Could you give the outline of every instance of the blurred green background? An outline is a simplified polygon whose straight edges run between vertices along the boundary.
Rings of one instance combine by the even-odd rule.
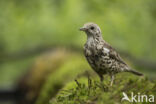
[[[108,42],[115,48],[120,51],[124,52],[140,60],[141,64],[140,63],[138,67],[135,63],[127,61],[134,64],[131,65],[136,68],[140,71],[146,74],[150,77],[155,78],[156,70],[154,70],[156,59],[156,18],[156,0],[0,0],[0,87],[10,87],[14,86],[17,81],[30,69],[37,57],[39,57],[41,53],[44,53],[47,49],[55,47],[73,47],[81,50],[86,40],[86,35],[78,30],[84,23],[89,22],[94,22],[98,24],[101,28],[104,39]],[[154,65],[151,68],[144,68],[144,62],[148,66]]]

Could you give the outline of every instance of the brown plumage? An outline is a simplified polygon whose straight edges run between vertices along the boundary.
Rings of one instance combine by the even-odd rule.
[[[87,41],[84,46],[84,53],[87,60],[90,65],[93,69],[99,76],[102,82],[103,80],[103,75],[105,74],[109,74],[111,78],[111,86],[112,86],[115,74],[121,72],[130,72],[136,75],[142,76],[143,74],[132,69],[124,62],[120,56],[115,50],[115,49],[110,46],[107,42],[103,40],[102,36],[101,31],[98,25],[93,23],[86,23],[88,24],[84,24],[84,25],[80,30],[85,32],[87,35]]]

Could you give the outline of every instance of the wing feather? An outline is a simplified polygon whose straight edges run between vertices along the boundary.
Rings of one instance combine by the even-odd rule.
[[[109,53],[109,54],[111,58],[116,60],[123,64],[127,65],[116,51],[115,49],[111,47],[108,43],[104,42],[104,47],[108,48],[110,50]]]

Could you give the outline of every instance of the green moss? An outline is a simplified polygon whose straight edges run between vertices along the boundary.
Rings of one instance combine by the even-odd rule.
[[[83,73],[85,72],[83,71],[87,71],[83,69],[89,69],[89,66],[88,66],[86,61],[84,60],[82,56],[78,55],[71,55],[67,61],[66,59],[66,62],[55,71],[55,73],[50,74],[48,78],[47,79],[47,80],[42,88],[41,92],[37,101],[36,104],[47,104],[49,100],[50,100],[52,96],[54,96],[57,91],[64,85],[68,82],[74,80],[74,79],[78,74]]]
[[[104,83],[100,83],[100,81],[95,79],[85,78],[84,77],[79,79],[75,82],[72,82],[66,85],[57,95],[57,96],[50,101],[50,104],[95,104],[93,103],[100,104],[111,104],[115,103],[115,102],[119,104],[121,103],[121,98],[123,97],[122,93],[124,92],[128,95],[130,96],[132,91],[133,92],[136,94],[140,93],[141,94],[151,95],[156,95],[156,83],[150,81],[146,78],[140,78],[135,76],[128,73],[121,73],[123,74],[119,74],[116,76],[116,80],[113,86],[111,88],[108,84],[110,79],[106,78]],[[129,104],[129,102],[125,101],[122,102],[124,104]]]

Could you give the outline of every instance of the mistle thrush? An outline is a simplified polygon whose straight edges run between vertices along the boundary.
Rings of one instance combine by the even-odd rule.
[[[102,82],[103,80],[103,75],[108,74],[110,75],[111,79],[111,87],[112,85],[114,80],[114,76],[116,73],[123,72],[130,72],[136,75],[140,76],[144,75],[143,74],[134,70],[126,64],[120,56],[115,50],[115,49],[110,46],[105,40],[103,40],[102,36],[101,31],[98,25],[93,23],[86,23],[80,30],[85,32],[87,35],[87,41],[84,46],[84,53],[86,58],[88,62],[92,68],[99,76]]]

